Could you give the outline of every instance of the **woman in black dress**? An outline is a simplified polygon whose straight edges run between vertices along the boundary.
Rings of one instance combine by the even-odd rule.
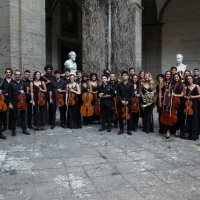
[[[81,90],[81,105],[83,105],[82,96],[83,94],[87,92],[91,92],[92,88],[91,90],[91,86],[88,81],[88,76],[87,74],[83,74],[82,77],[81,86],[80,84]],[[83,125],[87,125],[92,123],[92,117],[87,117],[83,116]]]
[[[172,83],[170,88],[171,94],[174,97],[176,97],[180,99],[180,104],[178,109],[177,110],[177,120],[176,124],[172,126],[169,126],[165,129],[167,129],[166,136],[167,140],[170,136],[170,134],[174,134],[176,138],[177,137],[179,136],[179,133],[181,126],[182,119],[184,115],[183,112],[183,85],[181,77],[178,73],[175,73],[173,77]]]
[[[45,105],[41,106],[42,105],[38,105],[38,93],[40,92],[45,93],[47,92],[46,85],[43,81],[40,80],[41,77],[41,73],[38,71],[36,71],[33,76],[33,82],[30,83],[30,89],[32,102],[34,113],[34,126],[37,126],[39,131],[40,129],[46,130],[46,125],[48,120],[47,117],[47,105],[45,102]],[[44,97],[46,96],[45,94]],[[44,100],[46,101],[46,99]]]
[[[89,83],[91,87],[91,91],[93,95],[93,98],[92,105],[93,107],[96,103],[98,99],[98,89],[99,85],[98,78],[96,73],[91,73],[89,77],[90,80]],[[98,121],[99,124],[100,122],[100,116],[94,113],[92,117],[92,121]]]
[[[156,87],[151,74],[148,71],[145,75],[144,81],[141,85],[140,89],[140,93],[142,97],[142,106],[144,110],[143,123],[143,131],[147,133],[154,132],[153,116],[154,100],[154,95],[156,91]],[[145,102],[146,101],[147,101],[149,102]],[[149,101],[148,100],[149,98]]]
[[[66,97],[67,115],[67,127],[73,129],[75,129],[82,128],[80,118],[80,104],[78,96],[81,93],[79,83],[78,85],[75,81],[75,77],[72,73],[70,76],[70,80],[69,84],[66,85]],[[74,101],[74,105],[70,103]],[[73,96],[74,96],[74,98],[70,98]]]
[[[131,131],[133,131],[137,132],[139,117],[140,109],[140,105],[138,104],[139,109],[139,112],[134,112],[132,109],[131,115],[132,113],[131,122],[132,120],[130,127]],[[139,87],[138,76],[135,74],[134,74],[131,81],[133,84],[134,90],[134,94],[133,98],[137,98],[138,100],[138,102],[139,104],[139,99],[140,95],[139,91],[140,91]]]
[[[180,133],[180,137],[183,138],[193,140],[199,139],[199,104],[200,92],[200,88],[198,85],[194,84],[195,80],[195,78],[190,75],[187,75],[185,79],[184,96],[184,98],[187,105],[188,100],[192,102],[192,106],[193,114],[191,115],[187,115],[187,119],[185,114],[185,119],[183,118],[185,120],[182,120],[182,127]]]

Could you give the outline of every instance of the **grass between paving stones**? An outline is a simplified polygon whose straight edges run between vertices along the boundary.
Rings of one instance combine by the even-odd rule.
[[[101,155],[102,158],[106,160],[107,160],[107,157],[105,155]]]
[[[114,167],[115,171],[110,174],[113,176],[121,174],[120,173],[116,168],[116,166]]]
[[[198,146],[200,146],[200,142],[199,144],[195,144]]]
[[[171,149],[171,145],[167,145],[169,146],[166,148]]]
[[[164,140],[162,141],[170,143],[171,142],[176,141],[174,139],[168,138],[170,139],[163,138]]]

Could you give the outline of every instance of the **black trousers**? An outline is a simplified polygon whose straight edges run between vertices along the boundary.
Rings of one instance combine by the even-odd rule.
[[[52,96],[53,103],[51,105],[52,111],[51,109],[52,113],[51,124],[55,125],[56,117],[57,102],[57,100],[56,96]],[[60,116],[60,120],[61,124],[64,124],[65,123],[64,119],[65,121],[66,117],[63,117],[66,115],[65,110],[65,105],[60,107],[59,108]]]
[[[105,128],[106,126],[106,122],[107,124],[107,128],[111,128],[111,123],[112,107],[112,101],[106,100],[102,101],[100,103],[100,108],[102,120],[102,127]]]
[[[119,118],[120,130],[124,130],[124,125],[122,116],[123,112],[122,114],[122,108],[124,107],[120,102],[119,105]],[[131,130],[131,125],[130,127],[131,121],[131,116],[132,118],[131,110],[132,112],[131,108],[131,104],[130,103],[126,106],[129,108],[129,112],[128,113],[130,116],[130,120],[127,120],[127,129],[130,130]]]
[[[48,116],[49,114],[48,119],[49,123],[51,126],[52,116],[52,104],[50,103],[50,99],[49,92],[46,93],[46,98],[45,96],[47,104]]]
[[[4,114],[6,112],[0,112],[0,128],[2,125]],[[0,131],[1,133],[1,128]]]
[[[3,126],[6,127],[7,127],[7,114],[9,110],[9,117],[8,124],[10,128],[11,117],[10,113],[9,104],[7,104],[7,109],[4,113],[3,111],[3,117],[2,122],[3,120]]]
[[[30,103],[31,99],[31,97],[32,96],[28,95],[26,97],[26,101],[28,108],[27,109],[27,113],[28,121],[27,119],[28,125],[28,126],[31,125],[32,121],[32,103]]]
[[[20,113],[20,114],[22,129],[25,130],[26,130],[26,110],[19,110],[17,107],[18,101],[13,101],[12,103],[13,109],[10,109],[11,122],[11,126],[12,130],[15,130],[16,128],[16,124],[18,113],[18,109]]]

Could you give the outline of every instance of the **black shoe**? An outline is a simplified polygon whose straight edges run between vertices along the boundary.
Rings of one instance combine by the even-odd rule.
[[[10,130],[12,130],[12,127],[10,126],[7,128]]]
[[[31,124],[29,125],[28,126],[29,129],[33,129],[33,127]]]
[[[67,128],[65,124],[61,124],[60,126],[65,129],[66,128]]]
[[[2,133],[3,132],[8,129],[7,128],[6,125],[5,127],[4,125],[1,129]]]
[[[104,131],[106,129],[102,127],[103,128],[101,128],[97,131]]]
[[[108,127],[107,132],[111,132],[111,128],[109,128]]]
[[[55,127],[55,125],[51,125],[50,129],[54,129]]]
[[[122,133],[125,131],[121,130],[118,132],[118,135],[124,134]]]
[[[118,125],[116,124],[114,124],[114,128],[118,128]]]
[[[22,133],[26,135],[31,135],[27,130],[23,130]]]
[[[16,130],[12,130],[12,136],[16,136]]]
[[[129,130],[127,130],[127,133],[128,135],[132,135],[132,132]]]
[[[5,137],[1,132],[0,134],[0,139],[7,139],[7,137]]]

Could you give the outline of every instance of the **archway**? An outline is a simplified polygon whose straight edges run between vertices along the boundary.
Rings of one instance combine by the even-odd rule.
[[[64,62],[68,59],[68,53],[71,51],[75,51],[77,55],[76,64],[77,62],[78,69],[82,69],[82,13],[81,8],[82,2],[79,0],[47,0],[46,3],[46,55],[46,60],[47,64],[51,64],[57,69],[63,70],[64,66]]]

